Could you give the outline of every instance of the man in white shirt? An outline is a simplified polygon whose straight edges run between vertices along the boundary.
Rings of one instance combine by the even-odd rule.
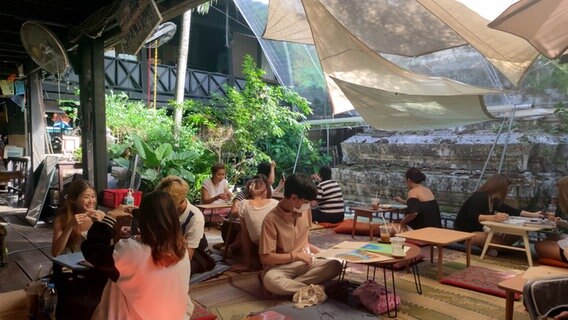
[[[156,189],[169,193],[177,207],[178,213],[180,216],[179,220],[181,225],[188,251],[189,259],[193,257],[195,249],[198,248],[207,249],[207,241],[204,235],[204,228],[205,220],[201,211],[196,207],[192,205],[186,197],[189,187],[186,181],[179,177],[175,176],[167,176],[161,180]]]

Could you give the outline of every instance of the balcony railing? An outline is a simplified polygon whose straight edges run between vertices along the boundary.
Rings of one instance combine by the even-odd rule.
[[[155,75],[157,74],[156,88],[157,102],[161,105],[173,99],[175,92],[176,66],[157,64],[157,68],[144,62],[125,60],[112,57],[105,57],[105,81],[107,90],[120,91],[124,92],[132,99],[143,100],[153,96]],[[191,69],[187,69],[185,83],[185,97],[196,99],[210,99],[214,93],[225,97],[226,93],[225,85],[233,86],[238,90],[243,90],[245,83],[245,79],[223,74]],[[66,75],[62,76],[59,80],[53,75],[47,75],[43,82],[44,91],[50,99],[68,99],[74,97],[74,89],[79,86],[79,76],[72,70]]]

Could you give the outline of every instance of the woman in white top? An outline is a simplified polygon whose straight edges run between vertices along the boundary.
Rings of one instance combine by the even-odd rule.
[[[247,271],[251,270],[252,264],[252,251],[253,245],[258,245],[264,217],[278,204],[277,200],[271,198],[271,189],[265,176],[260,174],[260,178],[253,179],[247,182],[246,188],[250,197],[238,203],[238,214],[240,219],[242,248],[243,254],[243,259],[242,264],[235,265],[230,269],[233,271]]]
[[[178,219],[176,207],[171,197],[164,191],[155,191],[145,195],[139,208],[132,212],[139,222],[140,236],[120,240],[116,245],[110,245],[114,232],[113,228],[117,217],[125,214],[122,209],[113,210],[100,222],[95,222],[89,231],[87,239],[82,245],[82,251],[85,257],[96,269],[109,277],[100,302],[91,319],[123,320],[160,319],[184,320],[189,319],[193,312],[193,305],[189,296],[190,262]]]
[[[201,191],[201,204],[222,204],[226,203],[231,200],[232,194],[229,190],[227,180],[225,179],[226,171],[225,166],[220,163],[216,163],[211,169],[212,177],[205,180],[203,183]]]

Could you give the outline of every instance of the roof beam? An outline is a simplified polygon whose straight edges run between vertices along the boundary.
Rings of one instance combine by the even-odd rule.
[[[177,1],[171,0],[167,0],[158,4],[163,20],[164,21],[172,20],[171,19],[181,15],[186,11],[195,8],[209,0],[185,0]]]

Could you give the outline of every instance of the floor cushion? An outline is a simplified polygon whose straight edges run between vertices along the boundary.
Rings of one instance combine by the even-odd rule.
[[[567,263],[553,259],[545,258],[539,258],[538,261],[541,264],[543,264],[551,266],[566,268],[568,268],[568,263]]]
[[[372,228],[373,236],[380,236],[379,226],[382,224],[377,223],[373,223],[371,227],[368,221],[360,221],[358,220],[356,225],[355,232],[356,235],[360,235],[369,236],[369,228]],[[353,224],[353,220],[345,220],[338,224],[334,229],[334,233],[345,234],[352,234]],[[398,228],[400,224],[396,223],[393,223],[394,228]]]
[[[340,225],[342,222],[335,223],[327,222],[321,222],[317,223],[322,227],[325,228],[334,228]]]
[[[506,272],[494,270],[488,268],[477,266],[470,266],[449,275],[440,280],[441,283],[450,285],[470,290],[505,298],[505,290],[498,288],[498,283],[516,276],[519,272]],[[516,298],[521,297],[518,294]]]

